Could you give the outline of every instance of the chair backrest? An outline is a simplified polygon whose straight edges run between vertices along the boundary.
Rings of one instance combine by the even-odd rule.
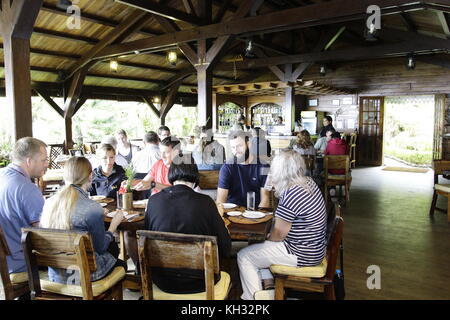
[[[8,256],[11,254],[5,236],[1,227],[0,228],[0,274],[2,282],[3,288],[5,290],[11,286],[11,282],[9,274],[9,271],[6,258]],[[6,296],[6,291],[5,294]]]
[[[327,269],[325,277],[333,281],[336,270],[337,258],[338,260],[343,233],[344,222],[342,217],[337,216],[328,224],[330,225],[326,228],[330,230],[329,239],[327,247]]]
[[[199,187],[202,189],[217,189],[218,185],[219,175],[219,170],[200,170],[199,173]]]
[[[58,156],[64,154],[64,145],[62,144],[52,144],[50,145],[49,146],[48,154],[49,160],[49,169],[61,169],[61,166],[57,163],[55,161]]]
[[[150,267],[181,269],[204,270],[205,276],[206,300],[214,300],[214,274],[219,274],[219,260],[216,237],[212,236],[197,235],[162,232],[137,230],[139,254],[139,260],[141,265],[142,283],[142,291],[145,299],[149,300],[153,299],[151,272]]]
[[[438,176],[440,175],[449,174],[450,176],[450,160],[433,160],[434,179],[434,183],[437,184],[438,182]]]
[[[41,293],[39,274],[39,267],[49,267],[67,269],[74,269],[75,266],[80,272],[80,282],[82,289],[84,299],[91,299],[93,298],[90,274],[97,269],[92,242],[88,233],[84,232],[69,230],[61,230],[37,228],[22,228],[22,245],[27,266],[30,288],[32,295],[37,296]]]
[[[326,155],[324,158],[324,169],[325,177],[327,176],[329,168],[330,169],[344,169],[345,171],[345,175],[348,175],[350,167],[350,157],[347,155]]]

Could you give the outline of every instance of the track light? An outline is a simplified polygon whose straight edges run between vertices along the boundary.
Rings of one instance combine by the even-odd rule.
[[[166,57],[167,61],[173,66],[175,66],[177,62],[177,53],[174,51],[168,51]]]
[[[412,53],[408,55],[407,60],[407,68],[410,70],[414,70],[416,66],[414,55]]]
[[[326,74],[326,67],[325,65],[321,65],[319,71],[319,72],[321,76],[325,76]]]
[[[245,51],[244,56],[248,58],[254,58],[255,56],[255,54],[253,52],[253,43],[251,39],[247,40],[246,39],[245,47]]]

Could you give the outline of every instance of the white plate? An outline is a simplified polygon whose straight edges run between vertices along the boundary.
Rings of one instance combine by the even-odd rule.
[[[264,213],[256,211],[245,211],[242,215],[247,218],[254,219],[256,219],[264,217],[265,215]]]
[[[238,216],[242,214],[242,212],[238,211],[231,211],[226,213],[228,214],[226,215],[231,216]]]
[[[99,204],[103,207],[106,207],[107,205],[107,203],[101,203]]]
[[[111,218],[112,218],[116,215],[117,211],[111,211],[113,212],[110,212],[106,215]],[[124,211],[123,210],[124,217],[127,218],[128,212]]]
[[[223,203],[224,210],[225,209],[229,209],[237,207],[237,205],[232,203]]]
[[[93,195],[95,196],[91,196],[90,198],[95,201],[97,201],[102,200],[106,198],[106,196],[98,195]]]

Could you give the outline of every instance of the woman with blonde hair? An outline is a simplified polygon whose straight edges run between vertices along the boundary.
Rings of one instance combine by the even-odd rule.
[[[72,157],[66,163],[64,167],[64,176],[65,185],[58,193],[47,200],[44,206],[40,222],[40,226],[45,228],[84,231],[88,232],[92,239],[97,267],[97,270],[91,274],[91,281],[97,281],[106,276],[116,267],[120,266],[126,268],[125,262],[117,259],[119,252],[117,244],[115,243],[113,234],[123,219],[123,213],[117,213],[111,221],[108,231],[105,232],[104,221],[104,209],[96,202],[89,198],[87,191],[91,185],[92,177],[92,168],[89,160],[83,157]],[[58,269],[49,267],[49,280],[67,285],[69,278],[73,280],[75,284],[79,284],[79,274],[73,277],[73,270]]]
[[[298,133],[296,143],[293,145],[293,149],[302,155],[312,155],[312,156],[316,155],[316,151],[312,142],[311,139],[309,132],[306,130],[302,130],[302,131]]]
[[[241,298],[245,300],[253,300],[255,292],[262,290],[261,277],[261,271],[266,272],[270,265],[277,264],[302,267],[320,265],[326,253],[326,209],[322,193],[313,180],[305,175],[305,164],[301,155],[293,150],[283,151],[272,160],[270,171],[270,184],[275,188],[275,194],[279,199],[279,203],[274,215],[275,222],[272,230],[265,242],[249,246],[239,251],[238,256],[238,262],[243,292]]]

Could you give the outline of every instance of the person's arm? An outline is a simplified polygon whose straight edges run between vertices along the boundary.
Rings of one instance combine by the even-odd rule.
[[[217,191],[217,197],[216,201],[219,203],[226,203],[227,201],[229,190],[227,189],[218,188]]]
[[[140,191],[147,190],[151,188],[151,184],[154,180],[154,176],[153,174],[156,163],[155,164],[147,175],[141,180],[137,180],[137,179],[132,181],[132,188],[138,191]]]
[[[284,240],[288,234],[293,224],[277,217],[275,217],[275,221],[274,226],[271,232],[268,237],[268,240],[272,241],[279,242]]]
[[[21,209],[24,216],[27,220],[30,226],[38,227],[43,209],[45,201],[43,196],[39,189],[34,185],[30,184],[23,188],[20,193],[22,198],[20,202],[21,204]]]
[[[270,191],[266,189],[263,187],[264,188],[260,188],[260,191],[261,199],[260,203],[258,207],[265,208],[269,208],[270,204]]]

